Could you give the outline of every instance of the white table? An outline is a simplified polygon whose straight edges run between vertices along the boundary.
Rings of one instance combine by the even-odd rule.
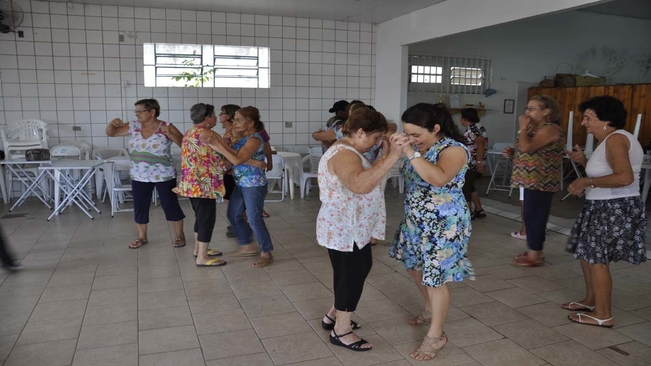
[[[48,160],[40,161],[28,161],[24,158],[6,160],[0,161],[0,167],[6,167],[26,188],[25,192],[21,195],[13,206],[9,210],[10,212],[20,205],[32,194],[33,194],[50,209],[52,207],[47,203],[52,199],[47,191],[41,183],[46,177],[45,173],[39,170],[34,179],[24,170],[25,166],[30,165],[34,167],[48,165],[52,162]],[[0,169],[2,190],[3,200],[5,204],[9,203],[11,192],[7,192],[4,169]]]
[[[53,162],[48,166],[42,166],[38,168],[55,181],[55,187],[54,212],[48,217],[48,221],[55,215],[59,214],[69,205],[76,204],[89,218],[93,219],[93,217],[89,212],[92,207],[96,212],[101,213],[92,199],[85,191],[84,188],[95,174],[97,168],[104,163],[100,160],[58,160]],[[85,172],[78,181],[72,178],[72,171]],[[64,190],[65,198],[61,202],[60,195],[60,190]]]
[[[294,186],[295,182],[300,182],[300,174],[303,169],[302,164],[302,157],[299,153],[285,152],[280,151],[276,153],[283,158],[285,162],[285,166],[288,173],[288,179],[290,195],[290,199],[294,199]]]

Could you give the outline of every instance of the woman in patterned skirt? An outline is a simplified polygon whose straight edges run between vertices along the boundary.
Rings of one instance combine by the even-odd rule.
[[[546,235],[546,226],[554,193],[560,190],[560,182],[562,177],[561,164],[564,153],[564,135],[560,127],[560,111],[557,101],[551,97],[544,95],[535,95],[529,101],[525,113],[518,118],[519,128],[515,149],[510,147],[503,150],[503,155],[509,159],[513,155],[512,186],[516,188],[524,188],[523,218],[526,228],[526,237],[528,249],[514,258],[514,264],[519,266],[534,267],[544,265],[543,246]]]
[[[599,96],[580,103],[579,109],[583,113],[582,126],[586,127],[586,131],[596,137],[599,143],[589,160],[578,147],[572,152],[567,152],[573,160],[585,167],[586,177],[576,179],[567,189],[571,194],[580,195],[585,191],[586,199],[582,211],[572,229],[567,246],[567,251],[573,254],[574,258],[580,259],[586,286],[586,297],[579,301],[562,304],[564,309],[584,311],[568,315],[572,322],[611,328],[614,324],[611,309],[612,281],[609,269],[609,263],[621,260],[636,264],[646,261],[645,237],[646,227],[645,205],[640,197],[639,186],[639,177],[644,154],[641,146],[635,137],[623,129],[626,122],[626,111],[621,101],[611,96]]]
[[[466,250],[471,231],[470,214],[462,189],[469,160],[469,154],[449,112],[443,104],[420,103],[406,110],[402,116],[404,130],[411,143],[406,145],[402,152],[409,158],[400,167],[407,187],[404,201],[405,213],[390,249],[390,256],[403,262],[408,272],[415,281],[425,301],[425,309],[416,317],[409,320],[409,324],[417,326],[431,321],[430,328],[419,349],[409,355],[413,358],[424,361],[432,359],[447,342],[447,338],[442,328],[450,305],[450,293],[445,283],[462,281],[464,277],[474,277],[473,270],[466,256]]]

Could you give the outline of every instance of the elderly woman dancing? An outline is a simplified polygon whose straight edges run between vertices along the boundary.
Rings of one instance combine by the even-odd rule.
[[[210,130],[216,125],[217,118],[214,105],[200,103],[192,106],[190,113],[194,126],[187,131],[183,139],[181,155],[182,164],[181,169],[181,177],[178,187],[173,190],[180,196],[189,198],[195,215],[195,223],[194,228],[195,244],[194,253],[196,258],[196,265],[200,267],[226,265],[225,261],[215,258],[209,258],[223,255],[220,251],[208,248],[216,221],[216,202],[222,202],[225,194],[224,175],[226,165],[221,155],[200,140],[201,131]]]
[[[354,351],[367,351],[373,348],[371,344],[354,334],[357,324],[351,321],[351,313],[355,311],[363,290],[364,282],[372,266],[371,247],[369,243],[372,237],[383,239],[386,225],[386,214],[382,182],[401,154],[402,145],[407,142],[405,138],[393,138],[390,147],[384,142],[384,154],[373,167],[362,154],[372,148],[388,128],[386,120],[382,114],[363,107],[352,113],[343,128],[344,137],[332,145],[326,152],[319,163],[318,176],[320,196],[322,203],[317,219],[317,240],[320,246],[327,247],[333,270],[335,299],[334,305],[325,316],[322,322],[323,329],[332,330],[329,341],[335,345],[344,347]]]
[[[158,119],[161,109],[159,102],[155,99],[143,99],[136,102],[134,112],[138,120],[126,124],[119,118],[113,119],[106,128],[106,134],[110,137],[132,135],[129,141],[130,165],[130,175],[132,179],[132,190],[134,210],[134,217],[138,233],[138,237],[128,246],[132,249],[137,249],[148,242],[147,231],[152,194],[155,187],[158,191],[166,218],[173,225],[176,235],[173,245],[176,249],[186,245],[183,229],[184,214],[178,202],[178,197],[172,190],[176,185],[176,174],[171,155],[171,146],[173,142],[181,147],[183,135],[176,127]]]
[[[614,324],[611,309],[612,279],[609,269],[609,263],[622,260],[636,265],[646,260],[645,236],[646,222],[645,206],[639,194],[639,178],[643,157],[643,150],[637,139],[623,128],[626,122],[626,111],[621,101],[611,96],[599,96],[580,103],[579,109],[583,114],[582,126],[597,138],[599,143],[589,160],[577,145],[576,151],[568,152],[572,160],[585,167],[586,177],[576,179],[567,189],[571,194],[580,195],[585,191],[586,199],[582,211],[572,229],[567,245],[567,251],[580,260],[586,287],[586,296],[582,300],[561,304],[564,309],[583,311],[569,315],[570,320],[577,323],[611,328]]]
[[[401,167],[407,188],[404,203],[405,213],[390,249],[390,256],[403,262],[407,271],[414,280],[425,301],[425,309],[416,317],[407,321],[412,325],[419,325],[431,322],[430,328],[419,349],[409,355],[414,359],[424,361],[434,358],[439,350],[443,348],[448,340],[442,328],[450,305],[450,293],[446,283],[462,281],[465,276],[473,278],[474,274],[466,253],[471,231],[470,214],[462,190],[470,156],[468,149],[463,144],[463,138],[457,129],[447,108],[441,104],[420,103],[406,110],[402,116],[403,128],[411,143],[405,146],[404,151],[408,158]]]

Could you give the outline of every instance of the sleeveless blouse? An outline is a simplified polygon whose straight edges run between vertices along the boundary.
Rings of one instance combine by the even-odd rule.
[[[267,180],[265,171],[257,167],[246,164],[242,164],[233,167],[233,174],[237,185],[241,187],[258,187],[267,185]],[[257,132],[240,139],[232,146],[234,150],[239,151],[246,143],[251,138],[256,138],[260,140],[260,145],[256,150],[250,159],[263,161],[265,160],[264,147],[264,141],[259,132]]]
[[[371,237],[382,240],[385,236],[386,222],[386,213],[384,195],[381,183],[367,194],[355,194],[345,187],[339,177],[329,172],[328,165],[329,160],[338,152],[345,149],[353,151],[361,161],[364,169],[370,169],[371,165],[357,150],[347,145],[337,144],[327,150],[319,162],[318,175],[318,182],[322,204],[317,219],[317,238],[318,244],[329,249],[345,252],[352,252],[355,244],[360,250],[371,241]]]
[[[148,138],[143,138],[141,131],[141,124],[136,121],[131,122],[129,131],[132,136],[128,144],[128,148],[130,156],[130,171],[131,179],[140,182],[163,182],[175,179],[176,174],[171,155],[171,149],[172,141],[161,131],[161,127],[168,124],[162,120],[154,133]]]
[[[564,154],[565,142],[565,137],[562,131],[559,139],[546,145],[535,151],[526,153],[521,151],[516,147],[514,153],[512,175],[511,179],[513,187],[520,187],[533,190],[552,192],[556,192],[560,190],[561,173],[561,165]],[[551,123],[547,122],[537,128],[530,124],[527,128],[527,136],[532,138],[539,129],[547,125],[555,125]]]
[[[587,163],[585,169],[587,177],[600,177],[612,174],[613,170],[607,160],[606,153],[606,140],[614,134],[622,134],[628,138],[630,145],[628,156],[633,172],[634,180],[630,185],[617,188],[604,188],[600,187],[594,188],[586,187],[586,200],[602,200],[640,196],[640,183],[639,185],[641,167],[644,159],[644,153],[642,148],[637,139],[630,133],[621,129],[615,131],[601,142],[594,151]]]

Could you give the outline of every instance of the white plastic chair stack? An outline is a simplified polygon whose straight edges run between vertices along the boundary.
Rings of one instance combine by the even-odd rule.
[[[637,139],[639,135],[640,125],[641,127],[642,114],[638,114],[637,116],[636,123],[634,129],[633,135],[635,139]]]
[[[280,193],[280,199],[265,199],[265,202],[281,202],[284,200],[287,189],[287,183],[284,159],[278,155],[272,155],[273,166],[272,170],[266,172],[266,176],[269,183],[269,189],[268,194],[273,193]],[[277,182],[280,188],[279,190],[273,190]]]
[[[318,179],[318,170],[319,162],[322,156],[322,153],[316,154],[311,153],[302,159],[302,165],[309,164],[309,171],[301,171],[300,178],[300,190],[301,198],[305,198],[305,194],[306,190],[309,193],[311,186],[311,179]]]
[[[319,155],[323,153],[323,150],[321,146],[317,146],[319,147],[313,147],[309,148],[309,154],[317,154]]]

